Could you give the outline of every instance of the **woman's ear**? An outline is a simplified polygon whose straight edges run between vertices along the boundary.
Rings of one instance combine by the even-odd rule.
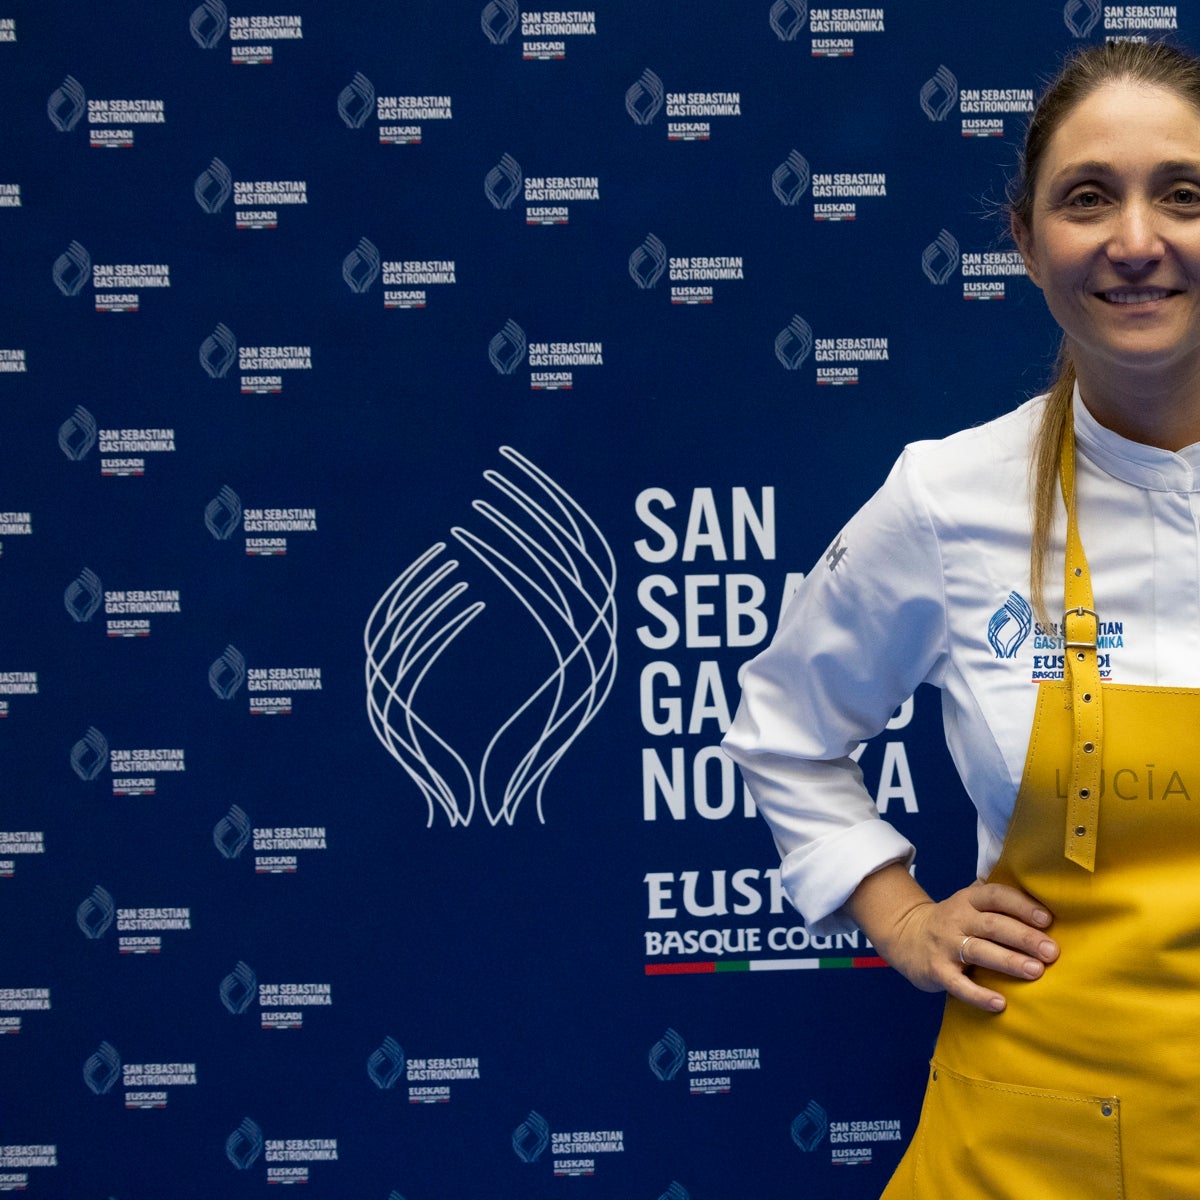
[[[1040,288],[1040,284],[1037,267],[1037,261],[1030,229],[1022,219],[1014,214],[1011,219],[1010,224],[1011,234],[1024,261],[1028,276],[1034,284]]]

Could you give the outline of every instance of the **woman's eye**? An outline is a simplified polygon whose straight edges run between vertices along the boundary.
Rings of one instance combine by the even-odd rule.
[[[1097,207],[1101,202],[1101,198],[1100,194],[1093,191],[1085,191],[1076,194],[1071,200],[1071,204],[1076,207],[1088,209]]]
[[[1189,186],[1181,186],[1172,190],[1171,195],[1171,199],[1173,203],[1181,205],[1193,205],[1200,201],[1200,190]]]

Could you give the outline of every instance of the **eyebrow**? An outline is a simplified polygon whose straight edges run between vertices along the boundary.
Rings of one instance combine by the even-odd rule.
[[[1056,181],[1071,176],[1108,176],[1117,173],[1111,163],[1100,160],[1086,160],[1075,163],[1069,163],[1052,177]],[[1200,160],[1170,160],[1158,164],[1153,168],[1154,173],[1162,175],[1179,174],[1200,174]]]

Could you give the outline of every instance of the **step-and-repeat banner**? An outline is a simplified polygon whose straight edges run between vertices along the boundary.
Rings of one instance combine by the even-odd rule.
[[[0,1189],[58,1198],[254,1197],[293,1183],[315,1197],[396,1200],[523,1198],[746,1200],[877,1196],[912,1131],[940,1001],[911,990],[860,936],[814,937],[781,893],[775,847],[718,743],[737,703],[739,668],[769,637],[785,599],[909,440],[941,435],[1009,409],[1046,380],[1055,332],[1003,229],[1003,191],[1036,89],[1070,47],[1111,37],[1194,37],[1196,8],[1047,0],[981,6],[938,0],[839,9],[798,0],[606,0],[594,9],[538,10],[517,1],[0,1],[0,1035]],[[921,879],[943,893],[972,877],[974,821],[942,748],[937,695],[920,691],[860,755],[877,806],[919,844]]]

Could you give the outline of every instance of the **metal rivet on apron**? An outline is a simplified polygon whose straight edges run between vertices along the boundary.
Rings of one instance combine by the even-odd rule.
[[[1088,799],[1090,796],[1090,789],[1085,787],[1079,788],[1079,797],[1082,799]]]
[[[1089,693],[1084,693],[1082,697],[1083,702],[1090,703],[1092,699],[1092,695]]]
[[[1077,660],[1082,662],[1085,658],[1084,652],[1080,651],[1076,655]]]
[[[938,1079],[938,1073],[936,1069],[932,1072],[932,1078],[935,1083]]]
[[[1083,746],[1084,752],[1089,754],[1094,752],[1095,747],[1093,742],[1085,742]]]
[[[1074,831],[1075,836],[1081,837],[1086,835],[1086,827],[1082,826],[1076,826]]]
[[[1102,1104],[1101,1111],[1103,1116],[1108,1117],[1112,1115],[1114,1110],[1112,1105],[1108,1103]]]
[[[1079,566],[1074,569],[1074,575],[1079,578],[1082,574],[1082,570]]]

